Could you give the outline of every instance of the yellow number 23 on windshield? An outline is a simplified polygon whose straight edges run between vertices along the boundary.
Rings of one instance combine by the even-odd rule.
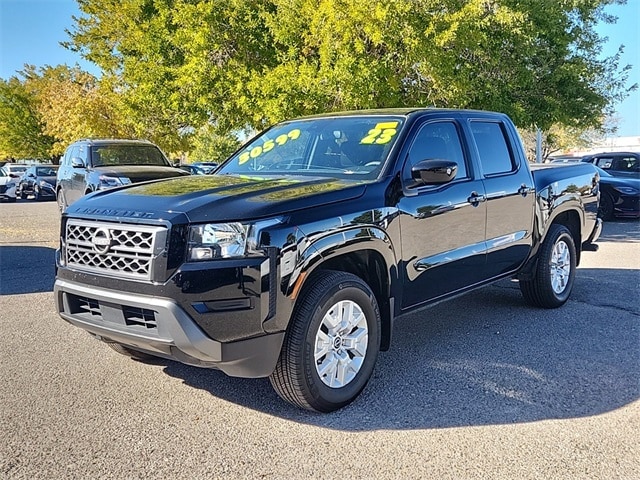
[[[385,144],[389,142],[397,132],[396,128],[399,122],[382,122],[377,124],[374,129],[369,130],[368,134],[359,142],[362,144]]]

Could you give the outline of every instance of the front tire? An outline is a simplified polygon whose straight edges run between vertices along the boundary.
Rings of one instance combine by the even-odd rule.
[[[562,306],[568,299],[572,290],[576,271],[576,250],[574,240],[569,230],[564,225],[552,224],[539,252],[537,265],[532,278],[528,280],[520,280],[519,285],[524,298],[531,305],[544,308],[556,308]]]
[[[380,345],[381,319],[375,295],[365,282],[353,274],[334,271],[325,271],[310,279],[311,284],[303,293],[295,310],[285,338],[281,353],[275,369],[270,378],[271,384],[280,397],[292,404],[306,409],[321,412],[330,412],[343,407],[352,402],[365,387],[373,371]]]
[[[614,220],[614,203],[612,197],[606,193],[602,193],[601,196],[598,211],[598,216],[604,221]]]
[[[56,199],[59,211],[62,214],[66,210],[67,206],[62,189],[59,189],[57,192]]]

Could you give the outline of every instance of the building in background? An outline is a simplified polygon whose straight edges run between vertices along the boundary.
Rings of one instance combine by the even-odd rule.
[[[587,155],[602,152],[616,152],[621,151],[640,152],[640,136],[629,136],[627,137],[613,137],[605,138],[603,142],[599,143],[588,149],[570,152],[577,156]]]
[[[640,136],[630,136],[626,137],[612,137],[606,138],[589,148],[579,149],[568,149],[562,152],[557,152],[550,157],[550,161],[557,159],[562,159],[569,160],[571,157],[580,158],[587,155],[591,155],[606,152],[640,152]]]

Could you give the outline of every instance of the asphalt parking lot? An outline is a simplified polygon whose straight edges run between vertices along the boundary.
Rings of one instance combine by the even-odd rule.
[[[640,221],[606,222],[599,252],[585,252],[571,299],[562,309],[546,311],[524,306],[516,283],[507,280],[397,321],[391,350],[380,355],[373,377],[363,394],[349,407],[329,415],[306,413],[279,400],[266,379],[247,380],[162,360],[149,364],[123,357],[59,318],[53,304],[54,259],[59,221],[56,203],[21,201],[0,204],[0,327],[3,339],[0,351],[0,479],[60,478],[171,479],[229,478],[316,479],[640,479]]]

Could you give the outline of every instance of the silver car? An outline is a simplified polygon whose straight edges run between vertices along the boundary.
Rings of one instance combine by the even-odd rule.
[[[16,186],[19,180],[20,176],[15,173],[9,173],[5,167],[0,167],[0,200],[15,202],[16,200]]]

